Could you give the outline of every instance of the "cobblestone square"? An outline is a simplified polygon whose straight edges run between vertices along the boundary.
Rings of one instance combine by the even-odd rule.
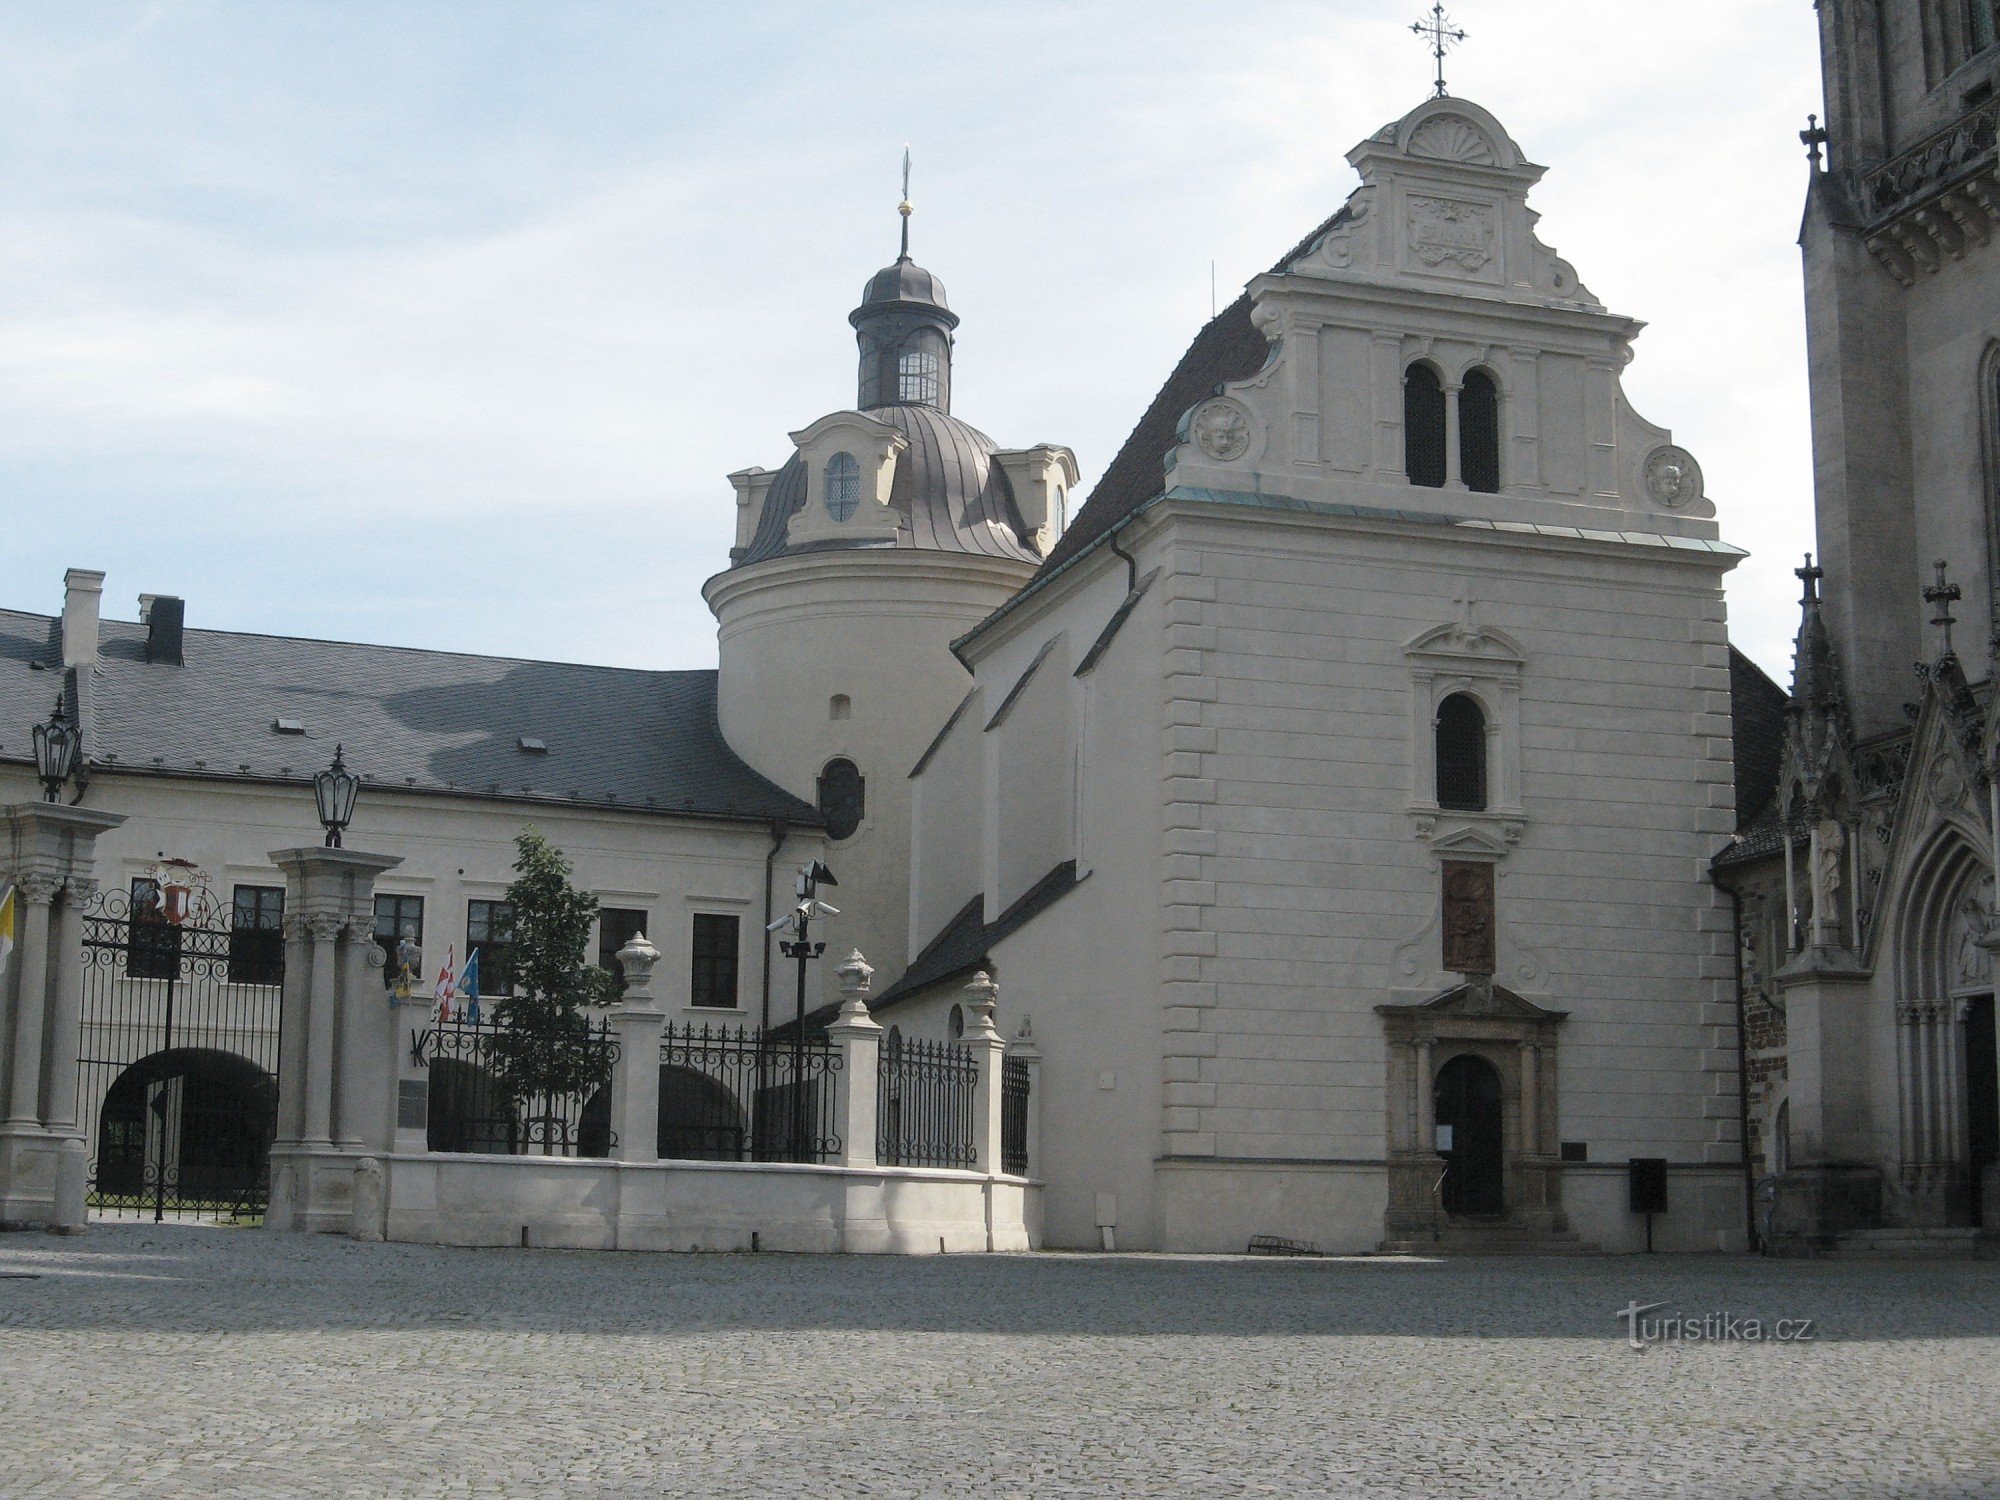
[[[0,1239],[0,1492],[9,1495],[1209,1495],[1967,1496],[2000,1494],[2000,1267],[1990,1263],[1816,1264],[1717,1257],[1279,1260],[1056,1255],[898,1259],[447,1250],[190,1226],[112,1225],[73,1240],[21,1234]],[[1666,1302],[1651,1315],[1814,1318],[1811,1341],[1628,1345],[1620,1308]]]

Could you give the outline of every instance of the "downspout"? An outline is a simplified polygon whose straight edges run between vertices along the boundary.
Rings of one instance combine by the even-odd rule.
[[[1744,1180],[1747,1244],[1753,1253],[1760,1250],[1756,1211],[1756,1185],[1749,1146],[1750,1115],[1748,1105],[1747,1052],[1747,1028],[1742,959],[1742,900],[1740,890],[1731,885],[1732,926],[1731,931],[1735,996],[1738,1072],[1739,1152]]]
[[[1108,546],[1113,553],[1126,562],[1128,569],[1128,594],[1136,591],[1138,578],[1136,558],[1122,549],[1119,544],[1118,533],[1122,526],[1114,526],[1107,535]]]
[[[773,920],[773,901],[772,882],[775,860],[789,831],[787,822],[783,819],[773,819],[770,826],[772,844],[766,855],[764,875],[764,927],[761,992],[760,1035],[768,1033],[770,1022],[771,981],[771,924]]]

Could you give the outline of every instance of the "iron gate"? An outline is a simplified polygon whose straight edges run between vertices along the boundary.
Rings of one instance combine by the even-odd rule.
[[[190,866],[134,880],[129,890],[105,890],[83,916],[78,1105],[90,1131],[89,1206],[99,1215],[239,1220],[261,1218],[269,1199],[268,1152],[275,1133],[283,947],[280,913],[265,901],[226,914]]]

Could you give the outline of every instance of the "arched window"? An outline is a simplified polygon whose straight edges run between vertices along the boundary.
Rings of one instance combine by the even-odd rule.
[[[851,717],[851,698],[845,694],[833,694],[829,701],[829,719],[835,721],[846,720]]]
[[[939,360],[936,353],[926,350],[910,350],[898,355],[898,401],[907,403],[937,404],[939,397]]]
[[[949,1013],[948,1020],[948,1029],[950,1037],[954,1040],[963,1039],[965,1028],[965,1020],[963,1008],[960,1004],[954,1003]]]
[[[826,820],[830,837],[837,841],[851,837],[858,828],[865,814],[865,779],[852,761],[842,758],[828,762],[818,777],[818,807]]]
[[[1486,741],[1486,717],[1476,700],[1466,693],[1454,693],[1440,704],[1435,719],[1435,795],[1439,808],[1454,810],[1484,810],[1487,806]]]
[[[835,453],[824,468],[823,499],[827,511],[835,522],[845,522],[853,515],[858,505],[860,490],[860,476],[858,463],[852,455],[844,451]]]
[[[1459,397],[1460,470],[1463,481],[1470,490],[1496,494],[1500,488],[1499,425],[1498,390],[1492,376],[1482,370],[1474,370],[1466,375]]]
[[[1404,376],[1404,399],[1405,470],[1412,485],[1440,488],[1446,483],[1445,400],[1442,385],[1437,372],[1425,363],[1411,365]]]

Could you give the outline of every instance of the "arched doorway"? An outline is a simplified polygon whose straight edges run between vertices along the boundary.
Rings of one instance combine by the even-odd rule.
[[[1438,1069],[1434,1085],[1435,1115],[1439,1153],[1447,1162],[1441,1191],[1444,1210],[1457,1215],[1494,1215],[1504,1212],[1504,1152],[1502,1086],[1498,1070],[1483,1057],[1468,1053],[1452,1057]]]
[[[695,1069],[665,1064],[660,1068],[657,1149],[661,1159],[735,1161],[745,1159],[747,1140],[746,1123],[743,1110],[727,1087]]]
[[[260,1212],[276,1120],[276,1080],[250,1060],[232,1053],[206,1048],[177,1048],[150,1055],[122,1071],[107,1091],[99,1118],[95,1195],[99,1207],[150,1209],[156,1219],[170,1211],[235,1215]]]

